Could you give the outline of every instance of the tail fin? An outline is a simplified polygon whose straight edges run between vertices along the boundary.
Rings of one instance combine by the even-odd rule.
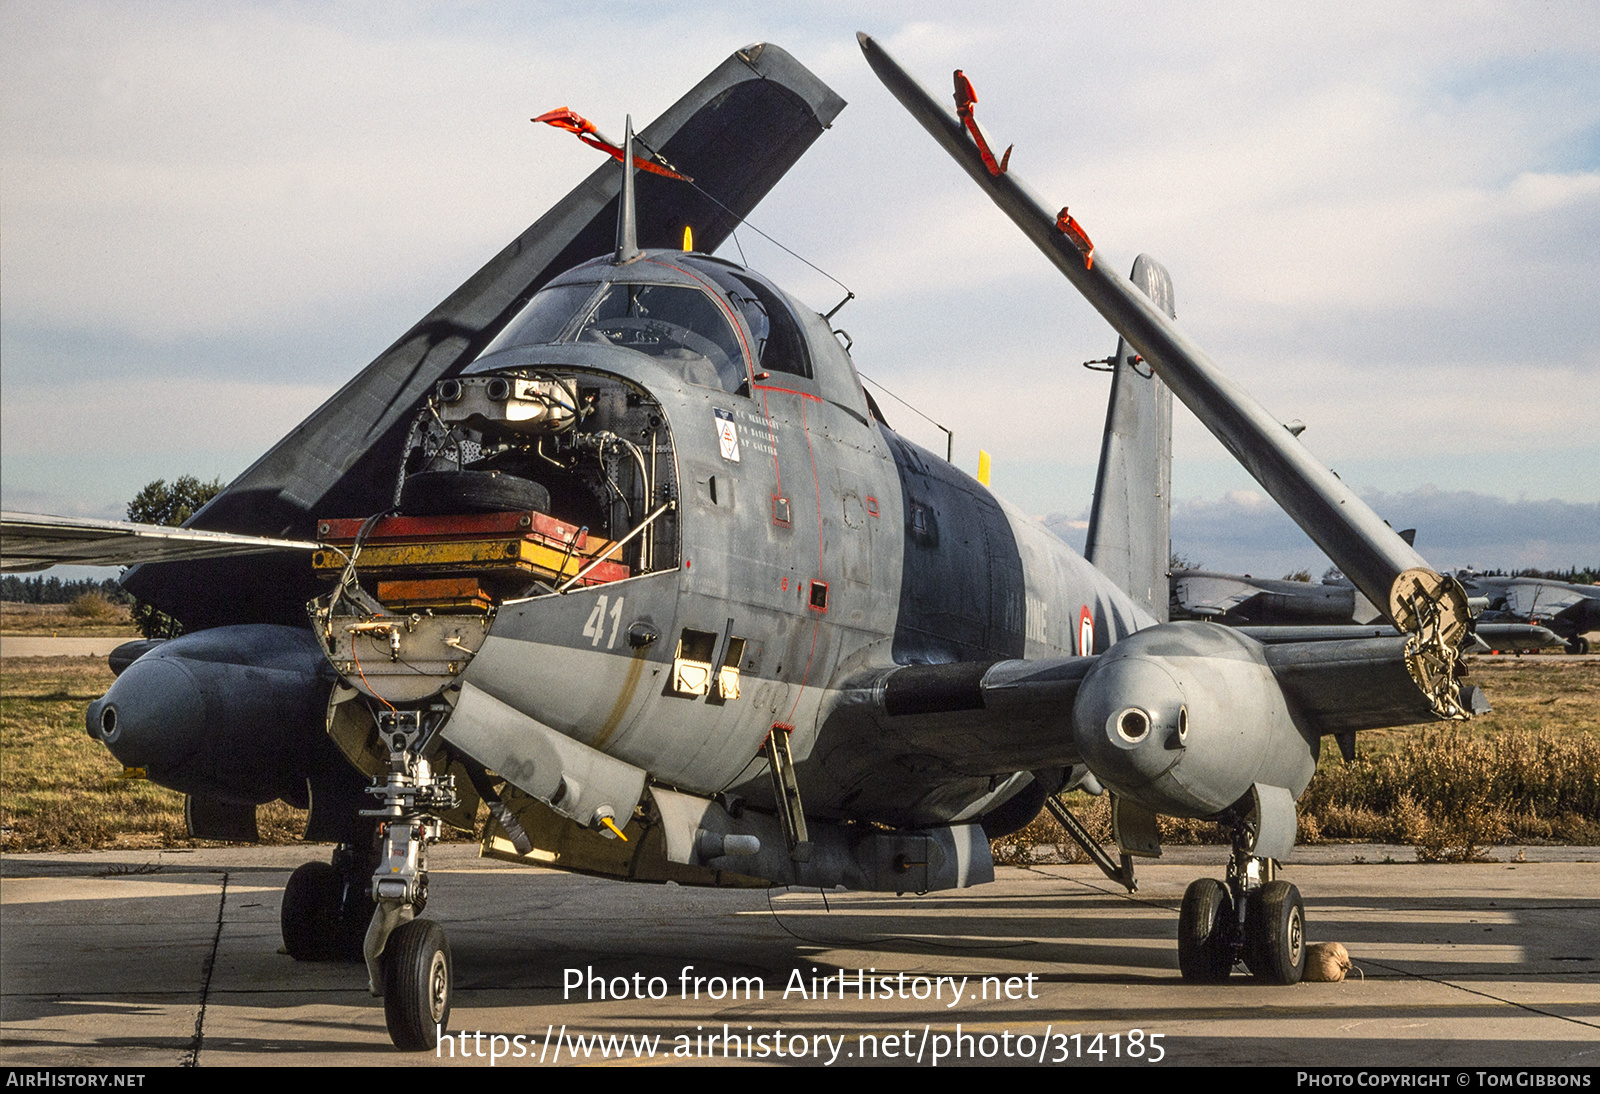
[[[1119,338],[1086,547],[1086,558],[1162,623],[1168,619],[1169,592],[1172,398],[1169,388],[1123,339]],[[1170,317],[1175,317],[1173,287],[1169,271],[1145,254],[1137,257],[1130,280]]]

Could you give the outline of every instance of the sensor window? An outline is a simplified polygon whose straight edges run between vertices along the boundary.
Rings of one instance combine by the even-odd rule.
[[[1130,743],[1136,743],[1144,738],[1149,732],[1151,724],[1149,714],[1138,708],[1127,708],[1116,717],[1115,726],[1118,735]]]

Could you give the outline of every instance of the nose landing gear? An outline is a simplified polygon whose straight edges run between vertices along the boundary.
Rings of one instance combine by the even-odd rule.
[[[424,711],[391,711],[379,715],[380,735],[390,747],[390,769],[384,781],[367,789],[381,800],[381,808],[362,813],[379,818],[381,839],[377,866],[371,878],[371,896],[378,903],[366,931],[363,949],[372,993],[383,997],[387,1029],[395,1046],[403,1050],[428,1050],[447,1026],[451,1005],[451,952],[442,926],[430,920],[416,918],[427,900],[426,854],[429,844],[441,836],[442,823],[436,815],[458,805],[453,775],[434,775],[430,762],[422,757],[429,735],[423,731]]]

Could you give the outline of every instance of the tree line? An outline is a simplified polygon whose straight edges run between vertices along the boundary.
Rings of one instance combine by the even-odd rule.
[[[85,579],[63,581],[59,576],[23,578],[8,574],[0,582],[0,600],[17,603],[44,604],[68,604],[85,595],[100,595],[113,602],[124,603],[132,601],[131,596],[122,590],[115,578],[101,580]]]

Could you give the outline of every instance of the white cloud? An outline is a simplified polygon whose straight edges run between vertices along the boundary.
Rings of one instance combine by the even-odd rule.
[[[155,376],[119,385],[115,400],[108,400],[96,384],[81,382],[51,385],[10,385],[0,408],[0,426],[8,445],[27,453],[58,451],[69,444],[74,459],[92,455],[113,462],[131,451],[172,456],[177,475],[187,470],[180,461],[191,450],[232,451],[247,455],[264,452],[333,393],[331,386],[242,380],[221,380],[197,384],[181,378]]]

